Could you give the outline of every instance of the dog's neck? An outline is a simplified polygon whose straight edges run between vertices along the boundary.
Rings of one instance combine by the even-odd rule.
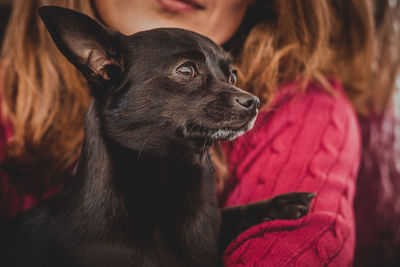
[[[193,154],[191,158],[187,156],[181,160],[155,157],[142,153],[138,157],[138,151],[131,150],[104,138],[100,132],[100,125],[95,107],[92,103],[87,114],[85,128],[85,138],[80,161],[76,176],[83,184],[81,195],[83,199],[83,210],[91,216],[102,216],[102,213],[113,214],[117,217],[124,213],[128,218],[129,216],[147,218],[161,216],[169,216],[173,213],[194,213],[205,198],[204,191],[207,187],[207,198],[215,200],[212,171],[208,168],[208,154]]]

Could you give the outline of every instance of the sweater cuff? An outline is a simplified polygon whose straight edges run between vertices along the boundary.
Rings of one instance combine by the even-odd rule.
[[[224,266],[319,266],[329,264],[333,266],[351,266],[354,253],[354,234],[352,225],[347,225],[343,219],[332,213],[321,213],[313,214],[297,220],[277,220],[261,224],[253,227],[244,232],[228,246],[223,256]]]

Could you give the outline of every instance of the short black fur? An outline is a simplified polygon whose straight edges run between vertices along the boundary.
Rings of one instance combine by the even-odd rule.
[[[39,12],[60,51],[87,77],[93,99],[86,116],[82,153],[75,176],[59,193],[16,217],[10,224],[2,238],[0,266],[202,266],[216,266],[220,264],[220,254],[229,242],[244,230],[265,220],[299,218],[307,213],[313,193],[292,193],[252,204],[219,210],[217,205],[214,181],[208,150],[211,144],[218,140],[232,139],[251,128],[256,117],[259,101],[256,97],[236,87],[231,57],[206,37],[182,29],[157,29],[126,36],[106,28],[83,14],[57,7],[42,7]]]

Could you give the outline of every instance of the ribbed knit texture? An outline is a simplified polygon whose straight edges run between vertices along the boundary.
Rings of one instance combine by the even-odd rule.
[[[336,95],[330,95],[317,85],[310,85],[303,96],[294,93],[296,84],[291,84],[282,89],[284,93],[277,97],[272,109],[260,113],[253,130],[232,142],[223,145],[227,154],[232,180],[225,206],[239,205],[273,197],[280,194],[296,191],[301,192],[313,192],[317,195],[307,216],[297,220],[279,220],[262,223],[247,230],[229,245],[224,254],[224,266],[348,266],[352,264],[355,245],[355,225],[353,213],[353,200],[355,193],[355,182],[360,160],[360,136],[358,123],[355,114],[342,89],[337,82],[332,82]]]

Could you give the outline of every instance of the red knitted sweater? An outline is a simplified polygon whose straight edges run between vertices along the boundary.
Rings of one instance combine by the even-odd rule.
[[[359,165],[361,148],[359,128],[356,116],[341,87],[337,82],[332,82],[336,95],[332,97],[317,85],[310,85],[303,97],[292,93],[297,83],[291,84],[280,90],[286,92],[279,96],[271,109],[260,113],[253,130],[231,143],[227,143],[224,147],[227,153],[232,180],[225,206],[238,205],[272,197],[279,194],[295,191],[315,192],[317,196],[313,201],[310,211],[307,216],[298,220],[285,221],[281,220],[266,222],[248,229],[229,245],[224,254],[225,266],[346,266],[352,265],[355,244],[355,231],[353,211],[353,200],[355,192],[355,181]]]
[[[253,130],[232,142],[224,144],[232,176],[224,206],[238,205],[272,197],[279,194],[295,191],[315,192],[317,196],[313,201],[311,209],[307,216],[298,220],[285,221],[281,220],[266,222],[248,229],[229,245],[224,254],[224,262],[226,266],[326,266],[347,266],[352,264],[355,242],[355,232],[353,212],[353,199],[355,192],[355,181],[360,159],[360,137],[358,125],[354,112],[338,83],[332,82],[336,95],[330,95],[318,86],[310,85],[303,97],[295,93],[296,82],[279,89],[280,94],[270,109],[260,112]],[[9,218],[56,191],[60,185],[36,185],[37,190],[29,186],[13,186],[2,168],[0,168],[0,192],[1,196],[0,215]],[[2,150],[6,137],[11,133],[9,125],[2,124],[0,128],[0,149]]]

